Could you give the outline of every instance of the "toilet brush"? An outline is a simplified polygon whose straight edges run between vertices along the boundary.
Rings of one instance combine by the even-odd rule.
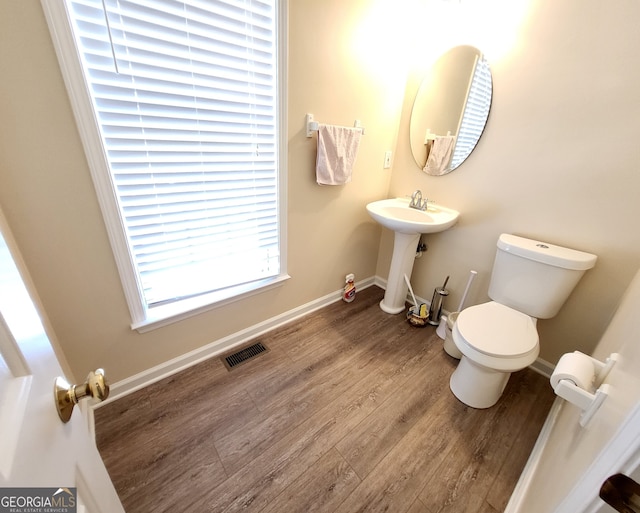
[[[459,312],[462,311],[465,302],[471,285],[477,274],[477,271],[471,269],[469,278],[465,289],[461,300],[457,311]]]
[[[418,304],[411,285],[408,276],[404,273],[404,278],[413,301],[415,308],[416,306],[416,312],[417,310],[419,305]]]

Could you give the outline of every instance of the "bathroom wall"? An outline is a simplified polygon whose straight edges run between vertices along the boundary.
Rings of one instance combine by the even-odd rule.
[[[386,196],[391,171],[382,169],[385,149],[394,149],[406,77],[397,68],[395,40],[379,41],[383,22],[394,20],[398,10],[390,11],[393,1],[293,0],[290,4],[288,135],[288,256],[291,279],[278,288],[142,335],[130,329],[130,317],[64,85],[39,0],[0,1],[0,67],[3,71],[0,99],[0,203],[34,283],[39,305],[53,330],[51,336],[66,356],[76,380],[85,376],[89,370],[102,365],[113,382],[123,379],[342,288],[345,274],[353,271],[359,281],[375,275],[380,228],[369,219],[364,207],[367,202]],[[358,118],[366,129],[351,184],[339,187],[318,187],[314,178],[315,140],[304,137],[305,112],[313,112],[319,122],[350,125]]]
[[[464,2],[444,8],[439,38],[422,40],[426,63],[415,62],[408,82],[389,196],[403,196],[418,188],[430,198],[462,212],[458,225],[448,232],[424,237],[430,248],[416,263],[412,279],[416,293],[430,300],[433,289],[451,274],[448,287],[453,291],[444,308],[456,310],[472,268],[479,272],[467,304],[485,301],[498,236],[505,231],[593,253],[599,256],[595,269],[588,271],[556,319],[540,321],[541,357],[554,365],[561,354],[578,349],[590,353],[602,334],[619,299],[640,264],[640,232],[636,227],[640,214],[640,143],[640,60],[637,24],[640,17],[640,3],[634,1],[564,0],[560,2],[535,0],[515,2]],[[486,129],[473,155],[453,173],[439,178],[422,173],[412,159],[408,142],[410,108],[436,42],[446,38],[450,44],[472,44],[483,50],[491,64],[494,86],[493,102]],[[391,234],[384,232],[377,274],[386,277],[392,242]]]

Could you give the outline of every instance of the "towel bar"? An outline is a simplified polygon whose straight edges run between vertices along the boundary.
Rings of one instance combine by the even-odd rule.
[[[314,118],[313,114],[307,113],[306,116],[306,138],[312,138],[312,133],[318,130],[319,124]],[[365,135],[365,129],[361,125],[361,120],[356,119],[354,123],[354,128],[359,128],[362,134]]]
[[[432,133],[430,129],[427,129],[424,142],[426,144],[430,141],[434,140],[439,137],[440,137],[437,133]],[[451,130],[447,131],[447,136],[451,135]]]

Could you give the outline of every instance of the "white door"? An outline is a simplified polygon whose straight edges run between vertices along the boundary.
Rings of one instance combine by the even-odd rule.
[[[59,418],[54,404],[53,389],[55,378],[62,375],[62,370],[28,295],[5,243],[5,238],[12,247],[6,226],[0,212],[0,327],[0,511],[10,511],[8,501],[3,506],[1,498],[12,496],[14,501],[25,500],[8,491],[13,488],[53,488],[64,496],[68,507],[75,501],[77,512],[118,513],[124,511],[91,436],[85,418],[77,406],[68,424],[64,424]],[[77,502],[66,490],[77,488]]]
[[[534,450],[505,513],[610,513],[616,511],[598,498],[601,485],[610,475],[622,473],[640,482],[640,270],[630,284],[615,314],[592,356],[603,362],[612,353],[619,353],[620,357],[604,382],[611,386],[610,394],[585,428],[579,425],[580,409],[560,399],[556,400]]]

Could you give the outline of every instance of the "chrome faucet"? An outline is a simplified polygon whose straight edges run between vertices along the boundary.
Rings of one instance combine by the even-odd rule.
[[[411,201],[409,205],[410,208],[414,208],[420,210],[427,210],[428,206],[428,200],[426,197],[423,201],[422,196],[422,192],[419,190],[415,190],[411,196]]]

